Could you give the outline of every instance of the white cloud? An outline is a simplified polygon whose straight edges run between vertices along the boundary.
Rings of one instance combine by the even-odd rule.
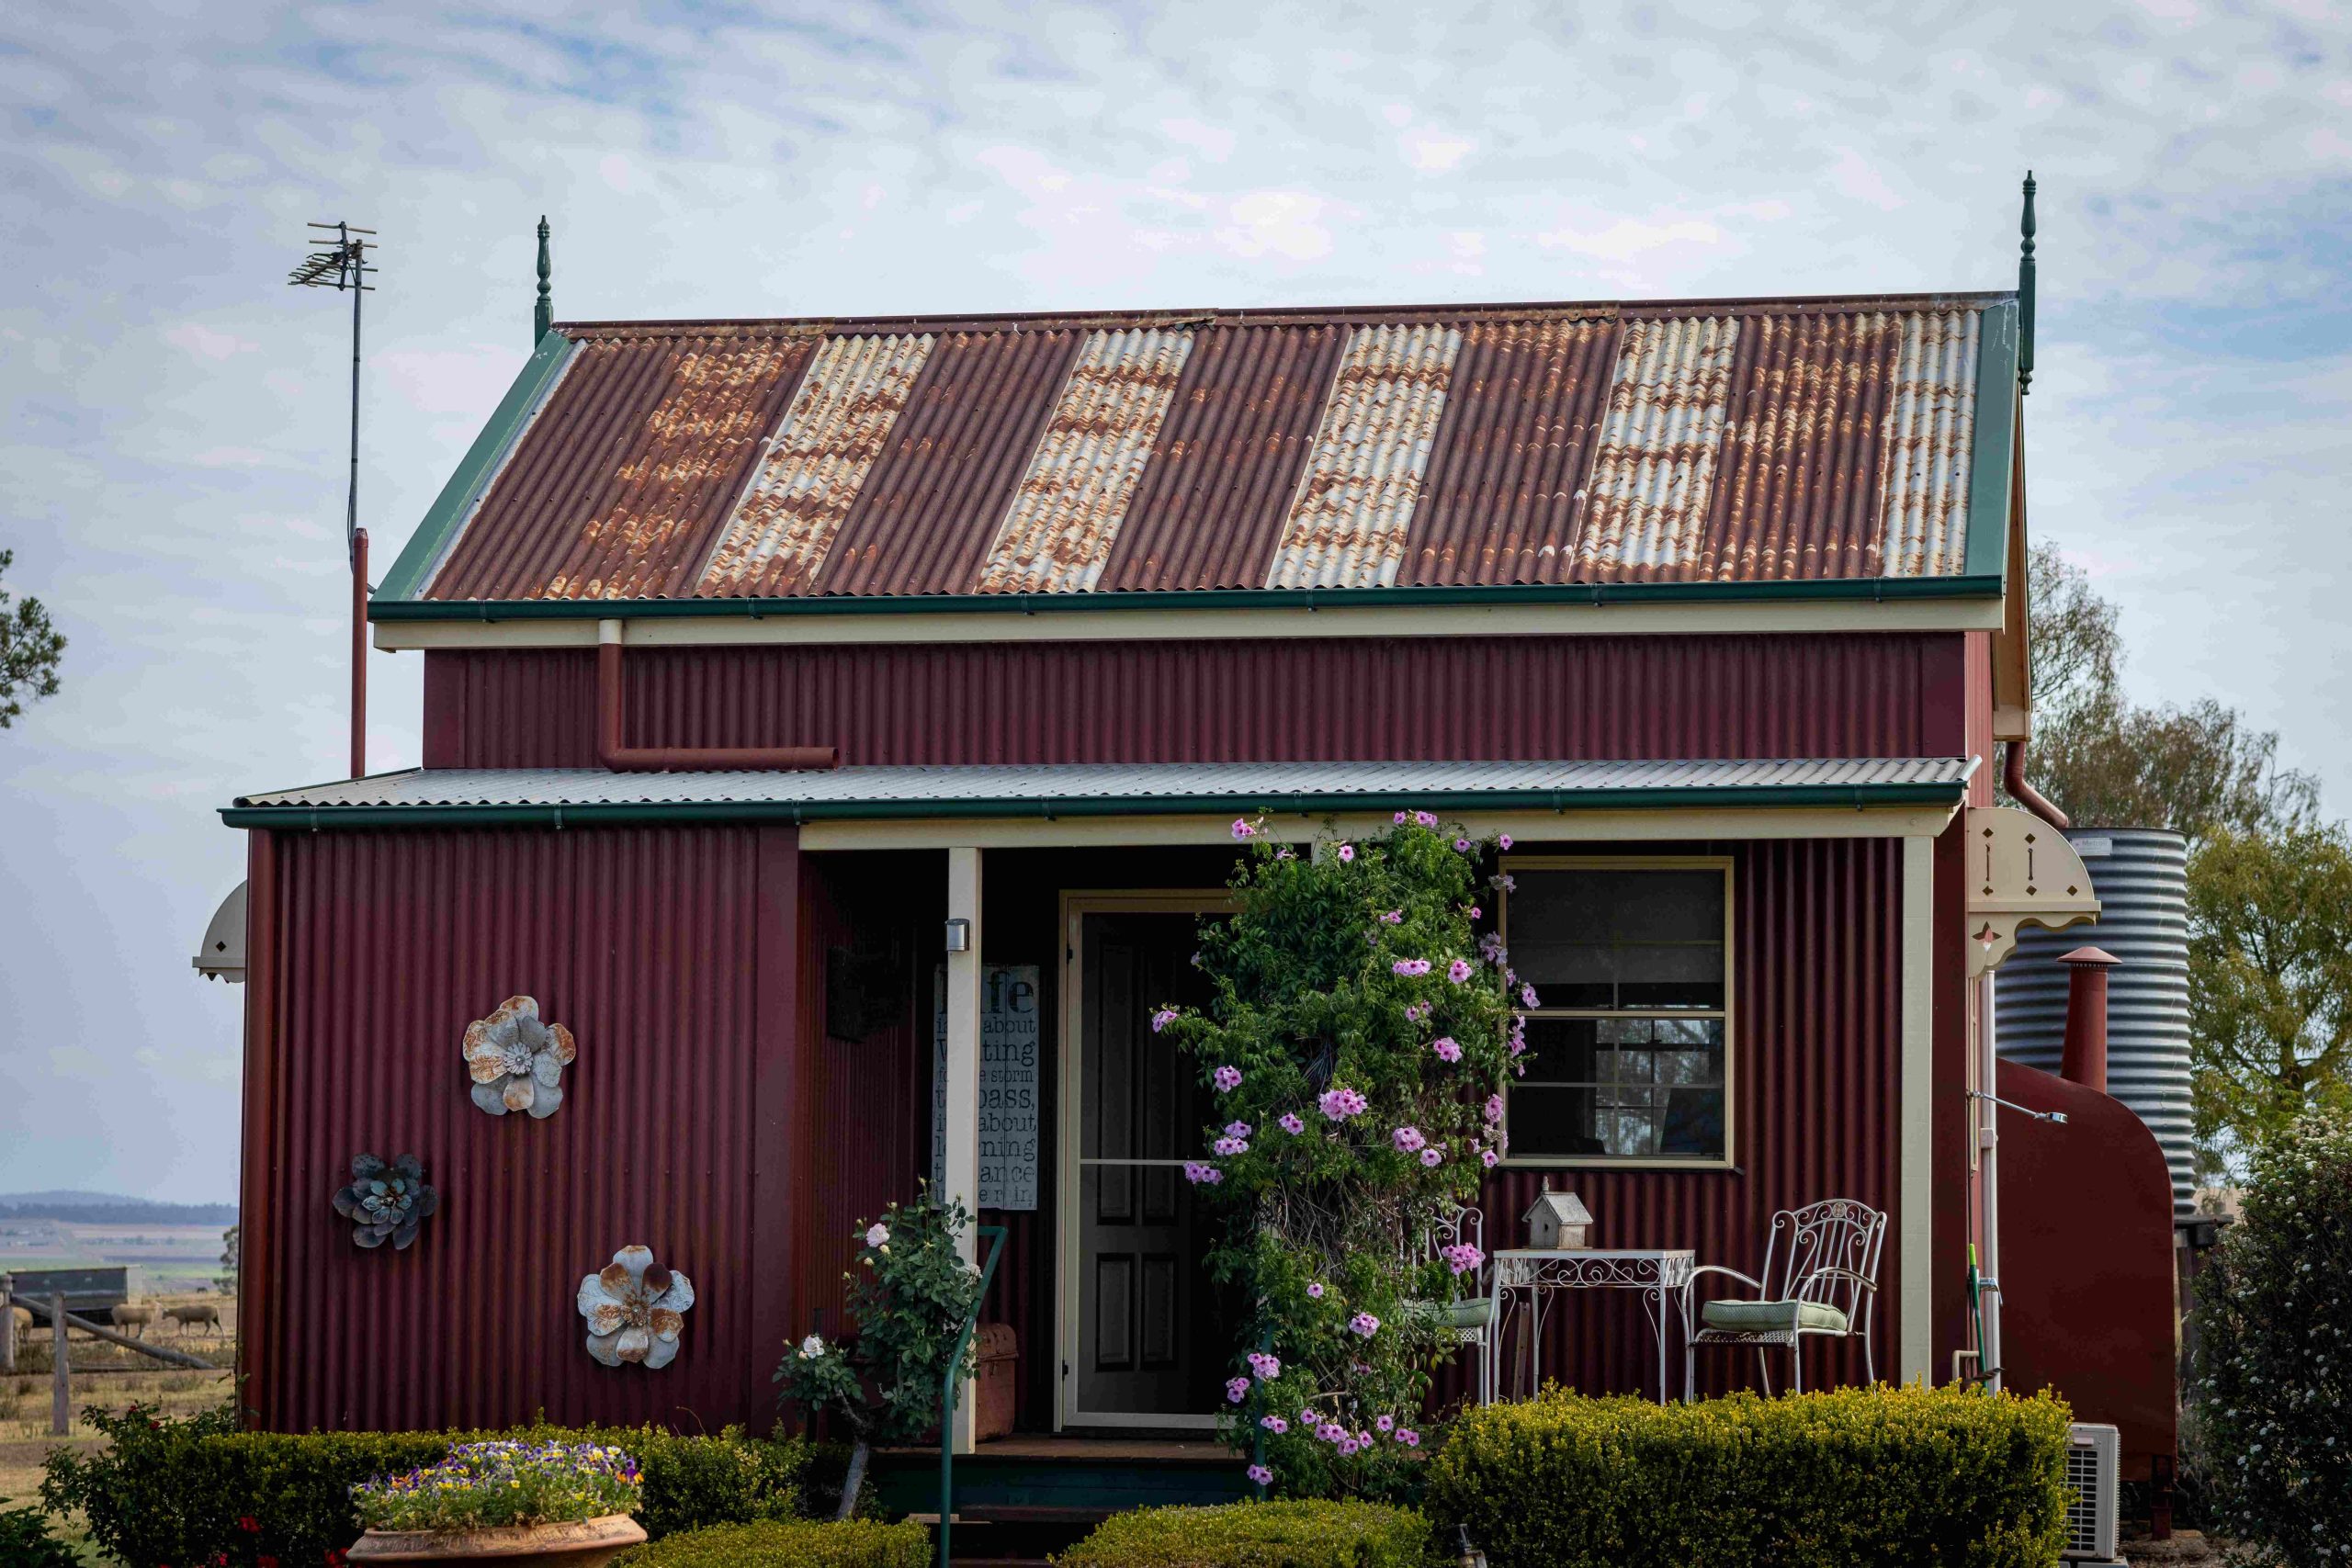
[[[213,361],[224,360],[236,354],[253,352],[259,344],[232,333],[218,331],[200,322],[188,321],[174,326],[164,333],[165,341],[191,355]]]
[[[1477,142],[1469,137],[1442,132],[1424,126],[1408,130],[1399,139],[1400,150],[1408,166],[1420,173],[1450,173],[1477,148]]]
[[[1221,242],[1232,254],[1248,259],[1272,254],[1298,261],[1315,260],[1331,253],[1332,234],[1323,220],[1329,206],[1323,198],[1305,192],[1268,190],[1252,192],[1232,201],[1227,209],[1227,224],[1216,231]]]

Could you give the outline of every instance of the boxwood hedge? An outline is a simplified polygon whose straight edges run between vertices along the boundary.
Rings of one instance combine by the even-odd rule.
[[[1148,1508],[1114,1516],[1070,1551],[1054,1559],[1057,1568],[1419,1568],[1429,1536],[1429,1521],[1414,1511],[1363,1502],[1284,1501],[1243,1503],[1218,1506]]]
[[[1967,1564],[1971,1568],[2042,1568],[2057,1560],[2068,1493],[2063,1476],[2070,1413],[2058,1399],[1916,1387],[1841,1390],[1767,1400],[1751,1394],[1662,1407],[1637,1397],[1582,1398],[1553,1389],[1533,1401],[1474,1409],[1454,1427],[1428,1467],[1425,1509],[1444,1536],[1462,1524],[1497,1568],[1841,1568],[1856,1563]]]
[[[616,1444],[639,1460],[644,1500],[636,1517],[652,1539],[710,1525],[788,1517],[831,1508],[843,1466],[843,1452],[797,1439],[755,1439],[732,1427],[717,1436],[683,1437],[662,1428],[559,1427],[545,1424],[509,1431],[281,1434],[240,1432],[234,1412],[226,1406],[190,1418],[167,1420],[141,1406],[118,1417],[95,1409],[86,1414],[109,1439],[106,1449],[86,1456],[61,1450],[47,1461],[41,1500],[53,1512],[80,1509],[98,1547],[130,1567],[274,1557],[286,1563],[318,1563],[360,1534],[348,1490],[356,1481],[435,1463],[453,1443],[500,1437]]]

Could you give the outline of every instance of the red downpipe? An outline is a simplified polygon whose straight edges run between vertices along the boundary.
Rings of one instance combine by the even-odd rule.
[[[2025,740],[2010,739],[2005,746],[2003,786],[2010,797],[2036,816],[2057,829],[2063,829],[2069,826],[2068,817],[2030,785],[2025,779]]]
[[[616,772],[828,770],[839,766],[838,749],[831,745],[771,748],[650,748],[624,746],[623,651],[617,622],[600,623],[597,695],[598,701],[597,753],[601,765]]]
[[[366,775],[367,684],[366,676],[368,536],[365,529],[357,529],[353,536],[352,568],[350,776],[356,779]]]

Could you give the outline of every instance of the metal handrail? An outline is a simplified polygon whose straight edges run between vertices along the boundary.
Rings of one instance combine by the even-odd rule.
[[[1008,1234],[1007,1226],[983,1225],[976,1227],[975,1235],[990,1239],[972,1307],[965,1320],[943,1379],[940,1432],[941,1472],[938,1517],[939,1534],[938,1565],[944,1568],[953,1562],[950,1551],[953,1503],[954,1414],[964,1354],[969,1345],[997,1263]]]

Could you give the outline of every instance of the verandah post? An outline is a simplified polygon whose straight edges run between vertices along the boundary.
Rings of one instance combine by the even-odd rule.
[[[70,1359],[68,1342],[69,1330],[63,1292],[51,1294],[49,1310],[52,1334],[52,1394],[51,1436],[66,1436],[71,1430]]]
[[[943,1112],[944,1134],[943,1202],[959,1201],[977,1223],[979,1207],[978,1130],[982,1003],[982,857],[978,847],[955,847],[948,850],[948,931],[960,931],[960,942],[946,942],[946,1066]],[[976,1401],[967,1394],[960,1394],[954,1406],[952,1440],[955,1452],[968,1453],[976,1447]],[[968,1226],[957,1240],[958,1251],[967,1266],[978,1264],[976,1228]]]

